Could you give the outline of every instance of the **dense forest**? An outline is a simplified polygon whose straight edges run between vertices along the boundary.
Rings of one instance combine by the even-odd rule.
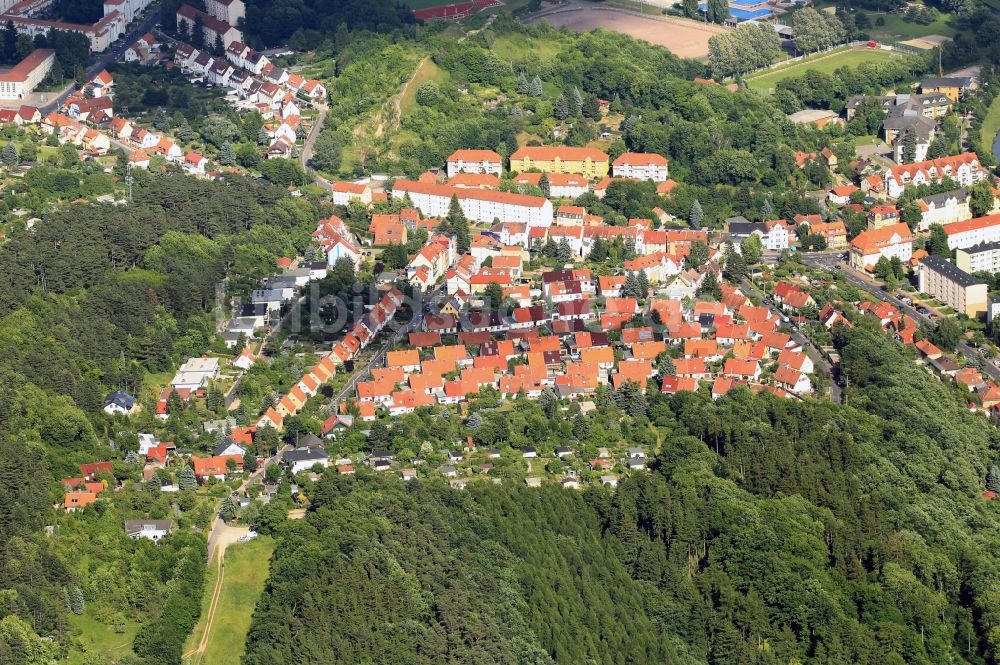
[[[650,396],[642,409],[625,416],[611,400],[585,419],[605,439],[652,431],[661,441],[654,471],[625,479],[615,492],[595,487],[582,492],[477,482],[457,491],[438,481],[401,481],[386,478],[325,476],[312,491],[314,509],[305,522],[288,522],[249,636],[246,663],[302,662],[703,663],[995,663],[1000,645],[995,593],[1000,574],[993,538],[1000,523],[996,507],[981,499],[986,467],[998,456],[998,432],[912,363],[907,351],[863,321],[854,330],[838,329],[835,336],[850,383],[846,405],[782,400],[741,390],[714,402],[705,395]],[[523,426],[566,436],[576,429],[555,409],[547,417],[536,403],[517,404],[507,437],[513,439]]]
[[[358,32],[366,30],[388,32],[410,28],[416,23],[411,9],[401,3],[391,2],[373,2],[363,0],[247,0],[246,15],[244,30],[248,42],[256,46],[270,47],[290,42],[296,48],[315,48],[325,41],[343,39],[347,31]]]
[[[191,492],[160,499],[157,487],[172,481],[166,475],[147,488],[141,482],[141,465],[125,454],[138,448],[134,427],[154,428],[152,410],[157,396],[145,387],[145,377],[220,346],[214,309],[225,304],[216,294],[226,276],[230,294],[244,293],[275,268],[277,258],[303,251],[322,209],[316,198],[291,196],[281,187],[233,175],[212,182],[176,175],[135,174],[134,203],[126,207],[82,202],[52,206],[67,196],[91,196],[102,191],[107,175],[80,164],[73,153],[73,160],[32,167],[22,185],[7,189],[3,206],[33,205],[45,211],[31,229],[16,224],[0,250],[0,485],[0,512],[7,526],[0,531],[0,663],[48,663],[47,654],[64,655],[73,638],[68,619],[77,603],[66,602],[67,594],[78,594],[103,623],[123,628],[138,626],[134,649],[143,664],[180,662],[179,651],[198,614],[205,557],[205,538],[191,532],[171,538],[169,547],[131,541],[122,531],[123,519],[153,515],[207,527],[211,513]],[[79,475],[78,463],[117,458],[111,483],[124,483],[123,491],[64,524],[52,508],[64,491],[54,480]],[[145,415],[130,426],[101,414],[104,396],[117,389],[131,390],[147,404]],[[176,427],[178,445],[189,446],[191,426],[180,427],[180,415],[168,424]],[[41,527],[59,524],[59,538],[45,538]]]

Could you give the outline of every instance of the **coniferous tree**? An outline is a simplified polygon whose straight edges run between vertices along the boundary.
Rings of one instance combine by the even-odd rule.
[[[693,201],[689,216],[689,220],[691,228],[697,230],[701,230],[704,219],[704,213],[701,205],[697,198]]]
[[[191,40],[194,46],[201,48],[205,47],[205,35],[203,21],[200,15],[196,15],[191,30]]]
[[[519,73],[518,78],[517,85],[516,89],[519,94],[525,95],[529,93],[531,89],[530,84],[524,72],[523,71]]]
[[[903,134],[901,153],[902,163],[913,163],[916,159],[917,139],[916,132],[913,130],[908,130]]]
[[[573,87],[569,100],[571,104],[572,115],[577,116],[581,116],[583,109],[583,97],[578,87]]]
[[[765,221],[770,220],[774,218],[774,209],[772,204],[770,198],[765,198],[764,202],[761,209],[762,216]]]
[[[568,102],[565,95],[560,95],[557,99],[554,106],[554,114],[557,119],[561,121],[566,119],[569,115],[570,111]]]
[[[539,180],[539,187],[544,197],[549,198],[551,195],[551,190],[550,181],[547,173],[542,173],[542,174]]]
[[[673,359],[665,350],[657,356],[656,365],[657,371],[661,377],[676,375],[677,370]]]
[[[457,198],[457,196],[453,195],[450,202],[448,215],[445,220],[446,227],[448,231],[455,236],[458,252],[462,254],[466,253],[469,249],[471,245],[471,240],[468,220],[465,215]]]
[[[621,292],[624,297],[629,297],[638,299],[640,296],[640,286],[638,278],[635,272],[629,271],[626,276],[626,279]]]
[[[567,239],[563,237],[558,244],[556,256],[557,260],[563,263],[569,262],[573,257],[572,250]]]
[[[531,83],[530,92],[531,96],[539,97],[543,94],[543,90],[542,83],[539,77],[536,75],[533,79]]]
[[[643,269],[636,272],[639,295],[641,299],[647,298],[649,294],[650,285],[648,277]]]
[[[986,489],[1000,494],[1000,469],[994,464],[990,466],[987,477],[986,485]]]
[[[236,162],[236,154],[232,143],[226,142],[219,153],[217,159],[220,164],[227,166],[233,166]]]
[[[82,615],[85,611],[85,599],[82,590],[79,586],[75,586],[71,594],[71,606],[73,614]]]
[[[13,142],[8,142],[0,152],[0,161],[5,165],[10,166],[18,164],[19,161],[17,149]]]
[[[746,262],[742,256],[730,248],[726,252],[724,268],[727,278],[732,282],[739,282],[747,275],[747,267]]]
[[[193,490],[197,489],[197,477],[192,467],[185,465],[178,474],[178,485],[180,490]]]
[[[165,131],[169,129],[167,114],[163,107],[158,107],[154,113],[153,124],[156,129],[160,131]]]
[[[701,296],[706,296],[718,299],[721,297],[721,291],[716,278],[715,273],[710,270],[706,272],[706,273],[699,288],[698,293]]]
[[[600,263],[608,259],[608,243],[602,238],[596,238],[592,244],[588,259],[593,262]]]
[[[232,496],[227,496],[223,501],[220,507],[220,511],[219,512],[224,521],[229,522],[233,521],[236,517],[239,509],[239,506]]]

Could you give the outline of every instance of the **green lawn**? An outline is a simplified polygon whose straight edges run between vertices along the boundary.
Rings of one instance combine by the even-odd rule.
[[[766,92],[775,88],[778,82],[784,79],[799,76],[809,70],[813,70],[829,74],[841,67],[846,66],[854,67],[867,62],[875,62],[898,56],[895,52],[872,49],[849,49],[835,52],[817,54],[796,62],[745,78],[750,88]]]
[[[509,61],[530,58],[540,60],[551,60],[562,51],[562,44],[556,40],[540,40],[534,39],[527,35],[516,34],[504,35],[497,37],[490,50],[502,60]]]
[[[239,665],[243,656],[246,636],[257,601],[262,592],[269,573],[269,560],[275,548],[274,539],[264,536],[260,536],[246,543],[230,546],[226,552],[223,584],[206,650],[201,656],[192,658],[191,665]],[[203,612],[207,612],[207,606],[215,583],[214,574],[206,583]],[[197,629],[189,641],[186,649],[201,638]]]
[[[980,140],[984,150],[991,150],[993,143],[998,132],[1000,132],[1000,96],[997,96],[992,103],[981,126]]]
[[[904,20],[903,14],[882,14],[870,13],[872,27],[869,31],[873,38],[888,41],[902,41],[934,34],[950,37],[954,36],[956,30],[951,24],[951,16],[932,9],[933,21],[926,25]],[[880,26],[875,24],[877,18],[883,18],[884,24]]]
[[[416,94],[421,85],[427,82],[432,82],[442,86],[450,79],[448,73],[428,58],[416,69],[413,76],[400,100],[400,113],[404,116],[413,110],[416,106]]]
[[[125,629],[124,633],[117,633],[109,626],[102,623],[91,616],[88,611],[81,615],[69,614],[69,623],[74,630],[80,631],[78,638],[83,647],[82,650],[70,649],[65,661],[69,665],[81,665],[88,654],[99,654],[110,662],[118,659],[127,655],[134,655],[132,651],[132,644],[139,626],[136,622],[127,620],[124,625]]]

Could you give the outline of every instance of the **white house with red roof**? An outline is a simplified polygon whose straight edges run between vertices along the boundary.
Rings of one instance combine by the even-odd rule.
[[[202,155],[194,151],[190,151],[185,155],[182,167],[186,173],[202,175],[206,173],[206,167],[208,163],[208,159]]]
[[[1000,214],[996,214],[945,224],[943,228],[947,236],[949,249],[966,249],[977,245],[993,243],[1000,241]]]
[[[912,233],[906,223],[892,225],[865,231],[859,234],[850,242],[850,265],[854,268],[859,270],[872,269],[879,259],[883,257],[890,259],[897,256],[904,264],[911,258],[913,237]]]
[[[367,206],[372,202],[372,194],[370,186],[365,183],[356,183],[339,181],[332,184],[332,200],[335,205],[348,205],[351,201],[355,200],[360,202]]]
[[[463,150],[454,151],[447,159],[447,173],[450,178],[460,173],[490,174],[500,176],[502,172],[502,157],[493,150]]]
[[[651,180],[655,182],[665,182],[669,177],[668,159],[661,155],[653,153],[638,153],[626,152],[617,157],[612,163],[612,177],[642,180]]]
[[[980,162],[977,153],[967,152],[959,155],[895,166],[888,169],[883,174],[887,195],[892,198],[898,198],[907,186],[917,186],[921,184],[934,184],[942,182],[946,178],[952,178],[959,186],[967,187],[986,178],[988,174]]]

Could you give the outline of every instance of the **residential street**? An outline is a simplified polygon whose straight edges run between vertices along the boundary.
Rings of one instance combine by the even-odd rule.
[[[303,144],[300,154],[300,159],[303,169],[308,169],[308,162],[312,157],[314,144],[322,128],[328,109],[326,105],[317,105],[319,113],[309,134]],[[314,178],[316,184],[328,190],[332,190],[332,186],[330,182],[317,174]]]
[[[384,359],[386,353],[392,345],[400,341],[404,335],[414,331],[419,327],[424,315],[423,307],[429,305],[432,310],[439,304],[445,292],[443,284],[427,294],[411,320],[383,343],[376,354],[362,367],[355,367],[351,377],[340,392],[332,398],[330,404],[333,409],[350,394],[354,391],[357,382],[374,368],[380,366]]]
[[[913,307],[907,305],[898,299],[895,294],[887,292],[867,279],[845,264],[841,268],[841,275],[850,283],[870,293],[878,298],[889,302],[904,312],[932,329],[938,324],[931,316],[921,314]],[[980,351],[965,342],[961,342],[958,346],[958,350],[968,361],[977,361],[982,358]],[[1000,381],[1000,369],[988,362],[983,364],[984,370],[992,379]],[[822,267],[829,270],[829,266],[822,261],[813,259],[811,255],[803,255],[803,260],[808,263]]]
[[[120,59],[127,47],[137,39],[147,32],[151,32],[160,19],[160,9],[153,11],[143,20],[138,23],[128,32],[108,51],[99,55],[94,63],[85,71],[89,80],[110,64]],[[50,99],[39,107],[42,116],[57,110],[60,104],[71,94],[76,91],[76,86],[72,83],[56,96]],[[36,93],[48,95],[53,93]],[[24,100],[18,100],[19,105]]]
[[[789,334],[803,349],[813,362],[817,370],[821,367],[825,369],[826,373],[830,378],[830,385],[829,398],[834,402],[839,404],[842,400],[842,389],[836,382],[833,367],[813,344],[798,328],[789,326]],[[768,301],[764,301],[764,294],[745,278],[740,284],[744,291],[757,297],[767,306],[770,311],[780,317],[784,318],[788,315],[782,311],[768,297]]]

